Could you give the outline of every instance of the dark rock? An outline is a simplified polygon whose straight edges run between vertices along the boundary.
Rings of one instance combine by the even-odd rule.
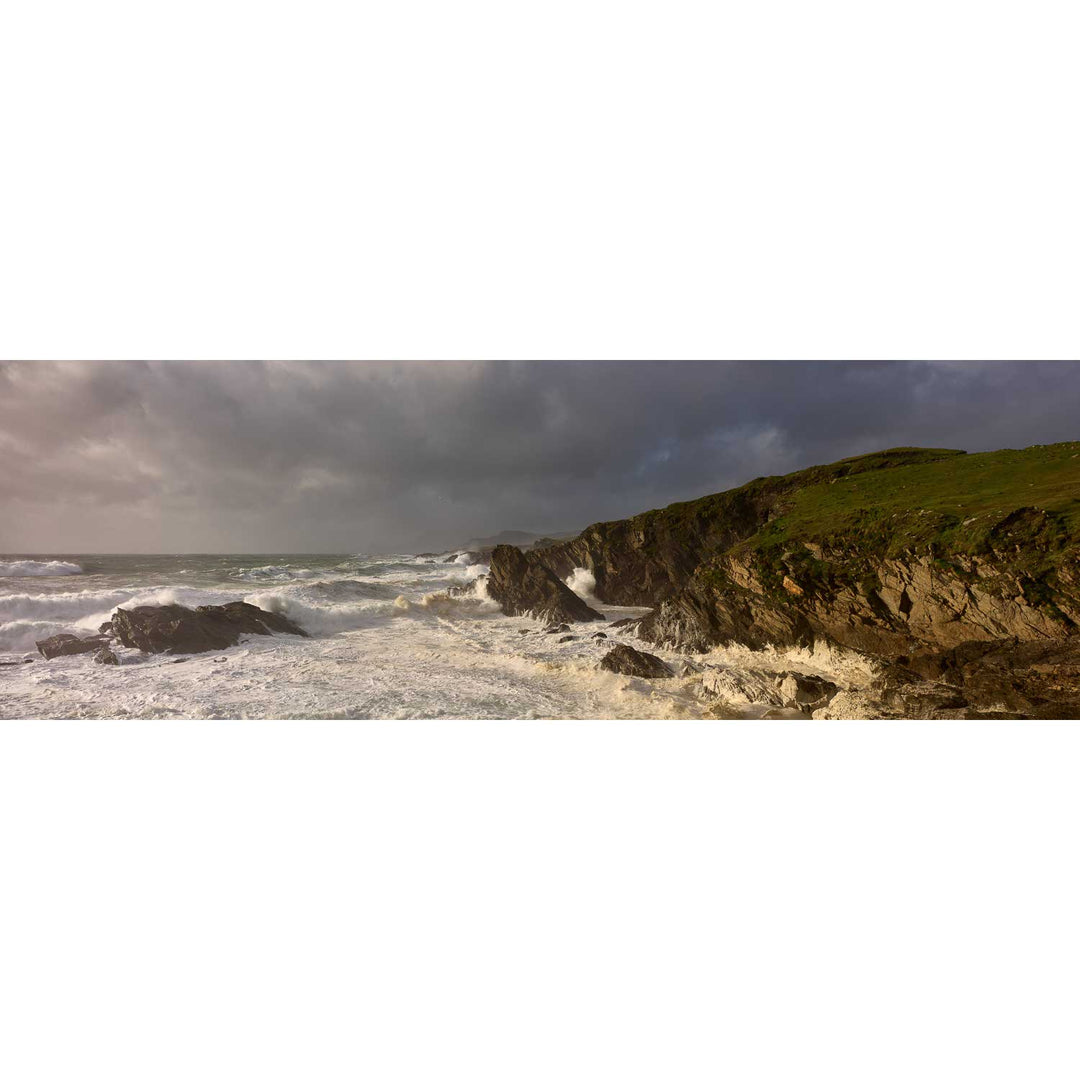
[[[107,644],[107,639],[100,635],[89,638],[80,638],[71,634],[58,634],[35,643],[42,656],[48,660],[59,656],[74,655],[96,651]]]
[[[645,678],[673,678],[673,673],[666,663],[655,655],[639,651],[625,644],[617,644],[603,658],[600,663],[601,668],[617,673]]]
[[[566,635],[557,639],[557,643],[560,644],[571,641],[576,640],[575,635]]]
[[[174,664],[179,664],[187,662],[191,657],[181,657],[170,661]]]
[[[522,635],[525,635],[530,633],[531,631],[529,629],[523,628],[519,629],[518,633]]]
[[[562,623],[550,627],[542,632],[549,634],[562,633],[568,631],[570,628],[567,623]]]
[[[504,613],[510,615],[530,614],[549,623],[563,623],[601,620],[605,617],[591,608],[548,569],[535,561],[536,555],[529,557],[519,549],[510,545],[498,545],[492,553],[487,586],[489,595],[499,603]]]
[[[268,635],[274,633],[286,633],[307,637],[306,632],[283,615],[266,611],[244,602],[234,602],[226,605],[205,605],[193,610],[180,605],[147,606],[130,609],[117,608],[112,623],[114,631],[124,646],[150,653],[196,653],[226,648],[237,644],[242,634]]]
[[[105,665],[119,665],[119,659],[113,651],[107,647],[103,647],[94,654],[94,662]]]
[[[603,632],[596,632],[589,636],[595,639],[607,639],[607,634]]]
[[[112,625],[111,620],[107,622],[103,623],[99,626],[99,634],[104,635],[108,635],[112,633]]]
[[[695,578],[685,587],[639,621],[638,634],[645,641],[689,651],[706,652],[715,645],[734,641],[757,650],[769,645],[780,647],[809,646],[814,639],[813,630],[806,616],[792,606],[779,603],[765,593],[727,583]]]
[[[226,662],[228,659],[227,655],[222,657],[214,658],[213,663],[219,663]]]

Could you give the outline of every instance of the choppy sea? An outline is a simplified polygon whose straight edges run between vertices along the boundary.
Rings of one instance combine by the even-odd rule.
[[[597,663],[620,633],[597,623],[571,628],[575,640],[561,643],[529,617],[504,617],[485,592],[484,567],[464,552],[453,558],[406,555],[3,555],[0,564],[0,717],[67,718],[549,718],[706,717],[715,705],[701,698],[698,680],[683,677],[651,682],[601,671]],[[88,655],[43,660],[34,642],[59,632],[91,635],[120,605],[221,603],[238,599],[290,616],[312,636],[251,637],[230,650],[194,656],[183,663],[120,648],[120,666],[95,665]],[[575,571],[569,583],[612,621],[647,609],[605,606],[590,595],[590,574]],[[675,653],[658,650],[679,670],[686,659]],[[598,629],[610,634],[606,640],[590,637]]]

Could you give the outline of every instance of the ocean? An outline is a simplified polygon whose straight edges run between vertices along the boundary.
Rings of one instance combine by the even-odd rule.
[[[505,617],[485,592],[485,567],[465,552],[453,556],[387,555],[3,555],[0,564],[0,718],[480,718],[484,719],[701,718],[716,715],[716,702],[705,697],[690,665],[702,659],[650,647],[683,675],[653,682],[599,670],[599,660],[616,640],[636,641],[599,623],[571,627],[574,641],[561,643],[529,617]],[[119,649],[120,666],[100,666],[88,655],[42,659],[34,642],[59,632],[92,635],[117,607],[151,604],[218,604],[238,599],[290,616],[312,636],[249,637],[230,650],[196,655],[178,665],[173,657]],[[591,574],[577,569],[567,582],[611,621],[648,610],[603,605],[590,594]],[[763,710],[748,708],[734,714],[757,715]],[[599,628],[608,639],[591,637]]]

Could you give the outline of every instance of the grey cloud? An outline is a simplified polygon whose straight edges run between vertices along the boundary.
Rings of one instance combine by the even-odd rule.
[[[1069,363],[536,362],[476,363],[102,363],[0,364],[0,547],[8,551],[384,551],[449,546],[475,535],[516,527],[538,532],[568,529],[729,487],[751,478],[893,445],[938,445],[977,450],[1078,438],[1080,367]]]

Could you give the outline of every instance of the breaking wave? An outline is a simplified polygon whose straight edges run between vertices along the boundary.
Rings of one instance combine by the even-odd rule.
[[[0,562],[0,577],[48,577],[74,575],[83,573],[82,567],[75,563],[56,560],[45,561],[29,560],[19,560],[8,562]]]
[[[581,567],[575,567],[564,581],[568,588],[582,598],[586,600],[593,599],[596,583],[594,574],[588,569]]]
[[[310,579],[319,576],[319,572],[314,569],[267,565],[267,566],[239,569],[232,571],[230,576],[238,580],[247,581],[285,581]]]
[[[177,604],[193,607],[200,604],[219,603],[236,598],[225,593],[182,587],[159,588],[124,588],[108,590],[92,590],[37,594],[24,593],[0,595],[0,652],[16,652],[33,650],[36,642],[57,633],[93,634],[97,632],[100,625],[109,620],[117,607]]]

